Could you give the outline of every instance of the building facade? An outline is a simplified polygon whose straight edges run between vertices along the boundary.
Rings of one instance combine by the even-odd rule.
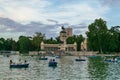
[[[62,27],[62,30],[60,32],[60,39],[62,43],[56,44],[45,44],[43,41],[41,44],[41,50],[50,51],[59,51],[57,50],[66,51],[77,51],[77,46],[76,42],[73,44],[66,44],[66,40],[67,38],[72,36],[72,28],[66,28]]]
[[[85,39],[81,44],[81,51],[87,51],[87,39]]]

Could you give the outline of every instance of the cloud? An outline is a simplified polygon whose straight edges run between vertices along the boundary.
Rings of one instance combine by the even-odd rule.
[[[50,19],[46,19],[49,21],[57,24],[58,22],[58,21]]]
[[[41,22],[32,22],[28,24],[23,24],[19,23],[7,18],[0,18],[0,36],[2,37],[6,37],[7,38],[9,37],[7,36],[12,37],[16,39],[15,37],[18,36],[17,37],[21,36],[17,34],[21,33],[21,35],[28,35],[32,36],[36,33],[34,32],[41,32],[47,36],[47,38],[59,36],[59,32],[61,29],[60,30],[61,25],[60,27],[61,24],[45,24]],[[13,33],[16,33],[13,35],[17,35],[16,36],[12,36]],[[6,35],[7,33],[8,35],[9,36]],[[6,36],[3,36],[4,35]]]
[[[62,23],[77,24],[84,22],[89,23],[89,21],[93,20],[97,18],[105,18],[104,14],[106,14],[108,12],[109,8],[110,7],[101,7],[97,2],[95,6],[95,3],[94,6],[85,2],[80,3],[80,2],[76,3],[73,3],[69,4],[71,3],[66,3],[59,6],[57,8],[58,11],[54,10],[56,11],[52,13],[52,12],[48,14],[51,16],[50,19],[55,19],[60,22]]]
[[[113,7],[114,6],[115,7],[119,7],[120,5],[120,0],[99,0],[103,6],[107,6],[105,5]]]
[[[12,31],[15,31],[15,32],[21,32],[21,31],[25,31],[24,27],[25,27],[25,26],[8,18],[0,18],[0,25],[1,25],[0,27],[2,28],[0,30],[1,32],[4,32],[9,30],[12,29]],[[2,26],[2,27],[1,27]]]
[[[61,26],[63,25],[66,27],[70,26],[70,27],[74,28],[73,31],[76,34],[85,34],[86,30],[87,32],[87,27],[89,23],[90,23],[95,19],[100,17],[106,19],[106,18],[105,14],[111,9],[107,6],[101,6],[99,0],[92,0],[94,1],[88,0],[70,0],[72,1],[66,0],[27,0],[0,0],[0,17],[4,17],[2,18],[0,18],[0,31],[2,32],[17,33],[23,33],[28,35],[32,35],[36,32],[40,32],[45,33],[46,36],[50,37],[54,37],[59,35],[59,31],[61,30]]]
[[[23,1],[19,0],[21,1],[17,0],[10,0],[12,1],[6,0],[1,0],[0,3],[0,8],[2,8],[0,11],[0,16],[3,17],[9,18],[18,22],[27,23],[25,22],[38,21],[45,22],[47,21],[44,14],[44,8],[51,3],[45,0],[30,0],[32,1],[26,0],[21,0]]]
[[[21,24],[10,19],[6,18],[0,18],[0,36],[3,37],[7,38],[10,37],[8,38],[13,37],[11,38],[16,39],[21,35],[25,35],[32,36],[36,33],[34,32],[41,32],[46,35],[47,38],[53,37],[54,38],[58,36],[59,36],[59,32],[61,31],[61,26],[64,25],[64,27],[68,27],[68,24],[66,23],[59,24],[61,23],[55,24],[45,24],[41,22],[32,22],[28,24]],[[80,24],[76,25],[69,25],[69,27],[73,28],[73,34],[78,34],[76,35],[82,34],[86,35],[83,33],[87,30],[87,26],[83,23]]]
[[[71,25],[73,29],[73,34],[79,35],[82,34],[85,38],[86,36],[85,32],[88,31],[88,27],[87,24],[83,23],[79,24],[73,25]]]
[[[91,2],[89,0],[83,1],[76,1],[72,0],[73,3],[71,3],[67,1],[60,1],[57,3],[55,3],[55,0],[52,1],[48,0],[17,0],[11,0],[11,2],[8,0],[1,0],[0,3],[0,8],[3,8],[0,11],[0,16],[9,18],[18,22],[27,23],[33,21],[39,21],[47,24],[51,24],[54,22],[49,20],[56,20],[60,22],[58,23],[65,23],[74,24],[78,24],[82,22],[80,21],[85,21],[92,20],[99,17],[105,17],[103,16],[108,9],[108,7],[102,7],[98,5],[98,3],[97,1],[95,6],[94,6],[87,2]],[[94,2],[96,1],[91,1]],[[59,4],[60,3],[62,4]]]

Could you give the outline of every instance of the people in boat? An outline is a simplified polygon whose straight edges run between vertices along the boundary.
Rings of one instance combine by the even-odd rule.
[[[26,64],[27,62],[25,59],[24,63]]]
[[[117,61],[117,58],[115,58],[115,61]]]
[[[14,61],[10,60],[10,64],[14,63],[12,62]]]
[[[117,61],[118,60],[114,57],[113,56],[113,61]]]
[[[53,59],[53,62],[55,62],[55,59]]]
[[[55,59],[50,59],[49,63],[50,62],[55,62]]]

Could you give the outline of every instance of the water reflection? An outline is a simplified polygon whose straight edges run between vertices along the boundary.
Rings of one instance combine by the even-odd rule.
[[[108,74],[107,72],[108,64],[104,62],[102,58],[101,57],[97,57],[95,58],[89,58],[88,68],[89,74],[91,80],[106,80],[106,78]]]

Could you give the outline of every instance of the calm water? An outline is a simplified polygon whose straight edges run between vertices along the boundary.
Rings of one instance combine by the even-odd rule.
[[[58,67],[54,68],[50,67],[48,67],[48,61],[50,60],[44,61],[42,61],[38,59],[39,58],[35,56],[33,57],[27,56],[23,56],[13,55],[9,57],[8,57],[1,55],[0,56],[0,80],[120,80],[120,63],[108,63],[104,62],[102,58],[84,58],[88,61],[82,62],[77,62],[74,60],[78,57],[69,56],[65,56],[61,59],[56,59],[56,60],[58,63]],[[29,68],[25,69],[10,69],[9,66],[9,61],[11,58],[14,62],[18,62],[19,58],[21,58],[23,60],[28,60],[30,64]],[[52,59],[56,57],[48,57],[49,59],[53,58]]]

